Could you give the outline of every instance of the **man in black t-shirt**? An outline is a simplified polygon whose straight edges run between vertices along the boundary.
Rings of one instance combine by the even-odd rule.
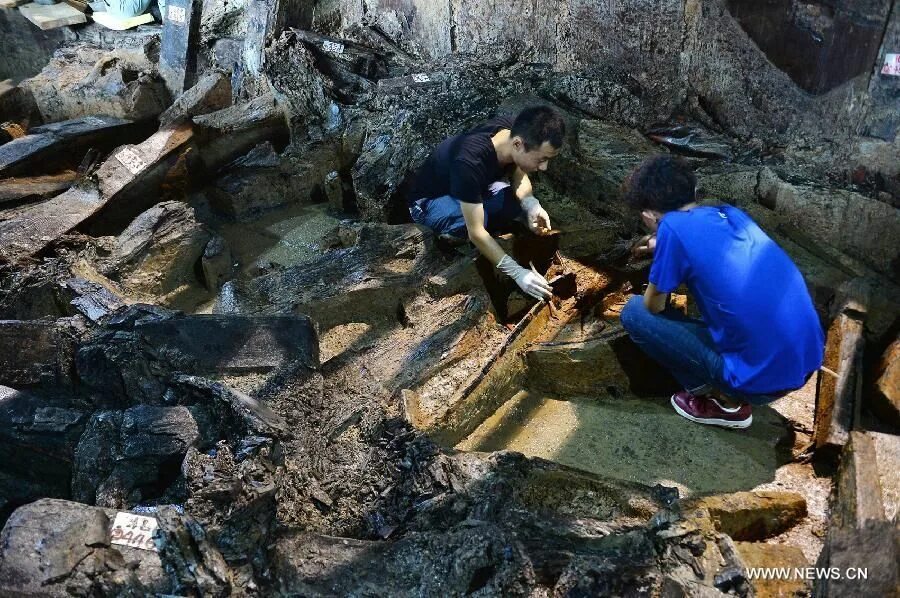
[[[539,106],[525,109],[516,118],[500,117],[487,122],[463,134],[448,138],[438,145],[419,170],[409,195],[409,209],[414,222],[430,227],[439,235],[448,235],[463,239],[467,237],[490,262],[513,279],[524,292],[538,299],[549,298],[552,290],[544,277],[519,265],[503,251],[490,234],[505,231],[515,219],[523,217],[529,229],[536,234],[547,234],[551,227],[548,215],[534,196],[528,173],[546,170],[549,161],[559,153],[565,132],[565,124],[560,114],[551,108]]]

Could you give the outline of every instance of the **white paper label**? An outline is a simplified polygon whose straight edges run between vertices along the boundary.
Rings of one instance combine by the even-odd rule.
[[[168,6],[167,14],[169,20],[176,23],[183,24],[186,22],[186,10],[184,7],[172,6]]]
[[[324,41],[322,46],[325,51],[330,52],[337,54],[342,54],[344,51],[344,45],[340,43],[328,41]]]
[[[413,81],[417,83],[426,83],[431,81],[430,77],[426,74],[422,73],[412,74]]]
[[[143,170],[147,165],[139,155],[131,149],[126,147],[119,151],[116,155],[116,157],[120,162],[124,166],[133,174],[136,174]]]
[[[154,539],[158,534],[158,524],[155,518],[124,512],[117,512],[111,531],[111,543],[144,550],[157,551]]]
[[[900,54],[886,54],[884,63],[881,72],[883,75],[900,76]]]

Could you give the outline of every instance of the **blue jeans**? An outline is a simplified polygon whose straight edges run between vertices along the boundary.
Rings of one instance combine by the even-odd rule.
[[[635,343],[647,354],[666,368],[685,389],[693,394],[705,394],[716,388],[731,399],[756,404],[765,404],[775,400],[787,392],[774,395],[750,395],[733,388],[724,380],[724,360],[717,350],[705,323],[700,320],[689,318],[669,307],[659,314],[650,313],[644,305],[642,296],[635,296],[626,304],[621,313],[621,323]]]
[[[464,239],[468,235],[459,200],[447,195],[436,198],[418,200],[410,209],[410,214],[414,222],[431,228],[437,235],[445,234]],[[509,187],[495,193],[485,195],[482,203],[485,219],[485,229],[492,234],[506,232],[506,228],[515,220],[522,215],[522,206]]]

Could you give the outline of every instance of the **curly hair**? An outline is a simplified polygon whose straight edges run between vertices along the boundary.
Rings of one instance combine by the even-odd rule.
[[[518,136],[522,138],[526,151],[537,149],[545,142],[549,142],[552,146],[558,149],[562,146],[565,133],[565,121],[559,112],[547,106],[532,106],[521,111],[515,119],[510,132],[511,137]]]
[[[645,159],[626,179],[623,185],[623,195],[627,204],[639,210],[649,209],[665,213],[676,210],[687,204],[695,201],[696,177],[687,163],[682,159],[669,155],[657,155]]]

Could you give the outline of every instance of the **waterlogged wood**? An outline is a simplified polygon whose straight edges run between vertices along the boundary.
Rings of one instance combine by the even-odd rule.
[[[160,53],[159,70],[172,96],[177,97],[194,84],[196,78],[201,8],[202,4],[199,0],[171,0],[166,3],[163,19],[163,29]]]
[[[139,136],[145,127],[129,120],[107,116],[89,116],[31,128],[28,135],[19,138],[0,146],[0,177],[14,176],[25,171],[47,172],[49,160],[59,159],[77,164],[82,158],[81,152],[98,145],[109,147],[113,143],[120,143],[131,140]]]
[[[58,174],[33,177],[11,178],[0,180],[0,205],[14,203],[18,204],[36,201],[49,198],[70,188],[78,176],[76,172],[71,170],[67,170]]]
[[[825,544],[816,566],[836,568],[843,571],[849,567],[866,569],[867,577],[863,579],[823,579],[816,585],[816,595],[826,597],[895,595],[900,583],[900,530],[897,526],[898,511],[900,507],[900,484],[897,473],[900,468],[900,436],[871,432],[852,432],[842,454],[831,500],[831,512]]]
[[[446,446],[453,446],[470,434],[486,419],[521,388],[524,375],[524,360],[521,354],[525,347],[546,333],[552,316],[548,305],[542,302],[534,305],[482,368],[448,402],[451,406],[445,414],[437,420],[429,423],[425,430],[435,441]],[[412,409],[410,421],[421,421],[421,415],[416,413],[415,405],[408,405],[407,410]]]
[[[100,190],[104,197],[111,198],[133,186],[145,184],[144,178],[159,173],[158,169],[169,167],[168,159],[186,147],[192,138],[191,126],[183,126],[160,130],[141,144],[123,146],[114,151],[97,172]]]
[[[71,189],[56,197],[22,212],[17,217],[0,223],[0,257],[9,261],[16,261],[36,254],[52,242],[75,227],[102,206],[104,201],[95,187],[86,187]]]
[[[128,205],[119,206],[129,219],[136,215],[129,212],[140,211],[140,206],[129,200],[129,191],[138,187],[143,197],[156,198],[159,187],[180,153],[192,140],[192,132],[189,125],[176,128],[161,130],[139,145],[119,147],[98,170],[99,189],[89,186],[76,187],[48,201],[36,205],[10,220],[0,223],[0,257],[13,261],[35,255],[56,239],[78,226],[106,206],[123,203]]]
[[[29,386],[45,383],[52,384],[61,384],[68,380],[75,348],[75,342],[66,325],[51,321],[34,321],[0,320],[0,384],[16,387]]]
[[[318,339],[310,319],[304,316],[259,316],[183,315],[164,320],[136,324],[136,328],[144,342],[162,351],[177,351],[191,357],[193,374],[265,372],[298,360],[313,368],[318,367]]]
[[[846,443],[852,426],[855,406],[860,404],[863,348],[863,321],[855,311],[840,313],[829,328],[827,335],[824,361],[823,366],[828,369],[820,375],[817,383],[814,440],[817,449],[843,447]]]

